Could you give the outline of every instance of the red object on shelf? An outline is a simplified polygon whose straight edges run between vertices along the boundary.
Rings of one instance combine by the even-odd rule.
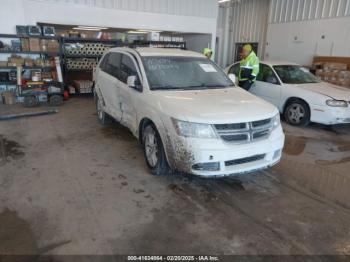
[[[64,100],[68,100],[69,98],[69,93],[66,89],[63,94]]]

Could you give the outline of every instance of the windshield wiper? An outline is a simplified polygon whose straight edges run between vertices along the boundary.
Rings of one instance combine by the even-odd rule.
[[[225,85],[209,84],[204,84],[204,83],[200,85],[188,86],[187,88],[193,89],[197,89],[210,88],[210,89],[223,88],[230,87]]]
[[[180,89],[184,89],[180,87],[169,86],[171,85],[166,85],[164,86],[155,86],[151,87],[151,90],[171,90]]]

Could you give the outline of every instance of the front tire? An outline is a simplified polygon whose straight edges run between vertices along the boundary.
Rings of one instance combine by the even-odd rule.
[[[310,110],[308,104],[302,100],[298,99],[292,99],[288,104],[285,109],[284,114],[285,120],[290,124],[294,126],[307,126],[310,122]]]
[[[152,174],[157,176],[170,173],[170,168],[167,161],[162,141],[160,136],[158,132],[153,124],[148,124],[144,129],[142,135],[142,141],[144,154],[147,165],[151,171]]]
[[[105,112],[104,113],[102,101],[97,95],[96,97],[96,107],[98,119],[100,123],[101,124],[105,126],[106,125],[110,124],[112,121],[112,117]]]

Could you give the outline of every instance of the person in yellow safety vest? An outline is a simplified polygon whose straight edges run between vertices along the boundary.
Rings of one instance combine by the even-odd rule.
[[[212,50],[209,48],[204,48],[203,53],[208,59],[211,59],[213,51],[212,53]]]
[[[239,80],[239,86],[248,91],[254,83],[259,72],[259,63],[260,63],[259,59],[253,50],[251,44],[247,44],[243,46],[242,54],[242,58],[243,58],[240,62],[240,68],[238,80]]]

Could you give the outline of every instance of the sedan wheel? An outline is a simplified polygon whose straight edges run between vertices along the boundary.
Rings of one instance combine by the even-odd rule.
[[[310,111],[308,106],[305,102],[300,100],[298,100],[291,102],[286,108],[284,114],[286,121],[292,125],[299,126],[306,126],[310,121]]]

